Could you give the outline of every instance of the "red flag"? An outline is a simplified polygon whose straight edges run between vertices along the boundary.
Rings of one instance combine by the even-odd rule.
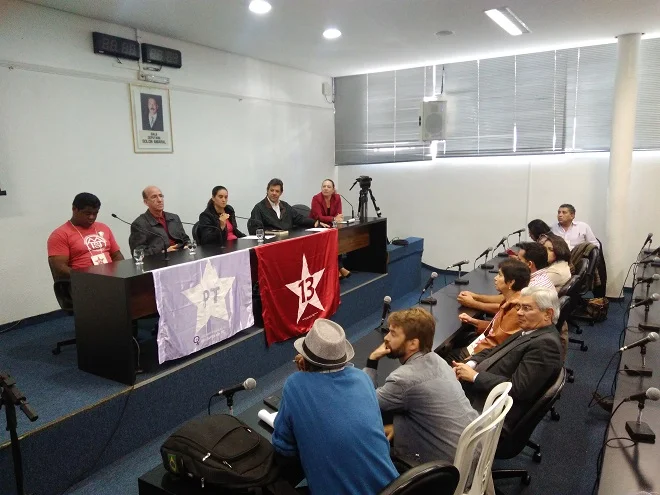
[[[338,235],[336,229],[329,229],[322,232],[255,247],[258,263],[258,275],[266,338],[268,345],[307,333],[317,318],[326,318],[336,313],[339,303],[338,256]]]

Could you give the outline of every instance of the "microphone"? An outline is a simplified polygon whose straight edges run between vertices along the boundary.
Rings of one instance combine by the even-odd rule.
[[[645,337],[633,343],[620,348],[619,352],[627,351],[626,350],[641,346],[645,346],[647,344],[658,340],[658,333],[652,332]]]
[[[651,276],[644,278],[642,277],[638,277],[637,280],[640,283],[647,283],[649,284],[655,281],[660,280],[660,274],[656,273]]]
[[[645,244],[649,244],[650,245],[652,241],[653,233],[649,233],[643,245],[643,247],[647,245]]]
[[[391,310],[391,297],[389,296],[385,296],[383,302],[383,308],[381,321],[377,329],[379,329],[382,331],[389,331],[389,329],[385,327],[383,327],[385,320],[388,314]]]
[[[476,263],[481,257],[486,256],[484,263],[480,265],[481,270],[482,269],[492,269],[494,266],[490,264],[487,264],[488,253],[494,250],[493,249],[492,247],[489,247],[477,257],[474,262],[474,266],[476,269]]]
[[[354,208],[352,204],[346,197],[341,194],[339,194],[341,198],[343,198],[351,207],[351,217],[354,218],[355,218],[354,212]]]
[[[510,234],[509,235],[509,236],[517,234],[520,234],[526,231],[525,230],[524,228],[517,230],[513,232]]]
[[[437,299],[432,296],[422,299],[422,297],[428,289],[433,287],[434,280],[438,275],[436,271],[432,272],[421,293],[419,299],[419,303],[433,305],[437,304]]]
[[[642,300],[632,304],[629,309],[633,309],[639,306],[645,306],[653,304],[654,301],[656,301],[660,300],[660,294],[656,293],[653,293],[653,294],[645,299]]]
[[[504,236],[495,247],[494,250],[498,250],[496,249],[501,246],[504,247],[505,247],[505,243],[507,238],[508,237]]]
[[[228,388],[220,390],[215,394],[219,396],[222,395],[228,397],[239,391],[248,390],[253,390],[256,386],[256,380],[253,378],[247,378],[244,382],[240,383]]]
[[[453,268],[458,266],[460,268],[462,265],[470,263],[469,262],[469,260],[465,260],[458,262],[451,265],[446,268],[447,269]]]
[[[163,245],[163,260],[168,261],[169,259],[166,243],[162,236],[154,231],[148,229],[144,229],[125,220],[119,217],[115,213],[111,213],[112,217],[144,233],[156,236],[158,238],[162,241]]]
[[[505,244],[508,238],[507,236],[504,236],[498,243],[492,251],[496,251],[501,245],[503,249],[503,251],[497,254],[498,257],[508,257],[508,255],[506,251],[506,244]]]
[[[624,398],[622,402],[636,401],[641,402],[645,401],[647,399],[651,400],[656,401],[660,400],[660,390],[654,387],[650,387],[644,392],[634,394],[628,397]]]
[[[636,421],[627,421],[624,428],[634,442],[655,443],[655,434],[648,424],[642,421],[642,412],[645,406],[645,400],[651,400],[655,401],[660,400],[660,390],[654,387],[650,387],[644,392],[632,395],[622,400],[622,402],[637,401],[638,403],[638,416]]]

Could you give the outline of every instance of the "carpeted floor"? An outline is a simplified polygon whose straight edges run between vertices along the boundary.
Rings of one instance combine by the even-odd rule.
[[[532,477],[532,485],[525,487],[515,480],[498,481],[497,486],[505,494],[571,495],[591,493],[596,473],[596,458],[601,447],[602,436],[608,420],[608,414],[597,407],[588,410],[587,404],[605,365],[616,348],[620,331],[623,327],[623,305],[610,304],[609,320],[591,327],[585,324],[583,336],[589,346],[588,352],[581,352],[578,345],[572,344],[567,359],[567,365],[575,369],[575,383],[567,383],[557,408],[562,420],[555,422],[546,417],[537,428],[532,438],[541,444],[543,457],[541,464],[532,463],[531,453],[527,451],[513,460],[496,462],[496,467],[522,467],[529,470]],[[72,495],[101,495],[138,494],[137,478],[160,462],[159,447],[167,435],[163,435],[96,473],[65,493]],[[246,394],[236,400],[235,413],[239,414],[259,401],[261,397],[278,390],[291,371],[288,365],[273,371],[259,381],[260,395]],[[357,338],[374,328],[380,318],[380,307],[372,315],[355,324]],[[416,303],[419,293],[415,291],[393,301],[394,310],[409,307]],[[440,275],[436,281],[436,289],[452,281],[452,277]],[[608,391],[613,374],[612,370],[604,381],[603,391]],[[431,270],[423,269],[419,288],[428,278]],[[224,409],[224,404],[216,403],[213,410],[220,412]],[[27,339],[23,346],[39,345]]]

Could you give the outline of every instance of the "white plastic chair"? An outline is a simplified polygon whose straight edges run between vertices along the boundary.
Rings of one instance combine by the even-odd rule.
[[[494,387],[489,394],[482,413],[464,429],[459,440],[455,457],[454,463],[460,474],[460,481],[453,495],[483,495],[487,489],[491,474],[491,469],[505,417],[511,408],[514,400],[508,395],[512,387],[511,382],[505,382]],[[465,490],[469,483],[469,490]]]

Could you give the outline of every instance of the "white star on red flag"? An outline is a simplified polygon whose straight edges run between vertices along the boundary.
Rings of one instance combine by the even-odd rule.
[[[302,260],[302,270],[300,279],[292,283],[286,284],[286,287],[298,296],[299,302],[297,318],[296,323],[298,323],[308,305],[309,304],[323,311],[324,309],[316,291],[316,288],[322,277],[325,270],[324,268],[310,275],[307,260],[303,253]]]

